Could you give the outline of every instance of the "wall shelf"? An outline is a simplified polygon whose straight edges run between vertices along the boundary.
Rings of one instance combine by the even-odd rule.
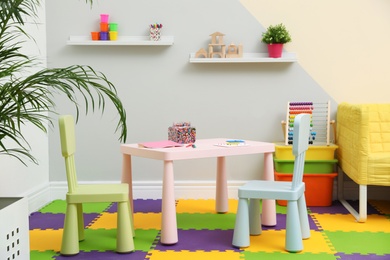
[[[295,53],[291,53],[283,52],[282,57],[280,58],[270,58],[268,57],[268,53],[244,53],[242,58],[195,58],[195,53],[191,53],[190,56],[190,63],[281,63],[296,62],[297,58]]]
[[[104,40],[100,41],[93,41],[90,36],[70,36],[67,41],[67,45],[78,45],[101,46],[166,46],[173,45],[174,41],[174,36],[162,36],[160,41],[150,41],[148,36],[118,36],[118,39],[115,41]]]

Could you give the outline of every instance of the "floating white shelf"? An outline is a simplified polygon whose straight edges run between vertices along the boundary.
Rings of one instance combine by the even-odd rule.
[[[149,40],[149,36],[118,36],[118,39],[114,41],[106,40],[100,40],[98,41],[92,40],[90,36],[70,36],[67,42],[67,45],[92,45],[92,46],[96,45],[101,46],[105,45],[110,46],[162,46],[173,45],[174,41],[174,36],[162,36],[160,41],[153,41]]]
[[[278,63],[282,62],[286,63],[291,62],[296,62],[297,58],[295,53],[291,53],[283,52],[282,57],[280,58],[272,58],[268,57],[268,53],[243,53],[243,57],[239,58],[195,58],[195,53],[191,53],[190,56],[190,63]]]

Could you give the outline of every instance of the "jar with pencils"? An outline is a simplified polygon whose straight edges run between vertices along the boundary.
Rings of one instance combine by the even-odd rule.
[[[162,24],[155,23],[150,25],[150,40],[153,41],[159,41],[161,38],[161,30],[163,26]]]

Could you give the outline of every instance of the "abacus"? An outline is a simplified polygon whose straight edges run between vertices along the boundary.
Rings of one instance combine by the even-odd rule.
[[[310,145],[317,141],[329,145],[330,141],[329,133],[330,119],[330,101],[324,103],[306,102],[288,102],[287,109],[287,117],[285,123],[282,122],[285,138],[285,145],[293,145],[293,135],[294,119],[296,115],[303,113],[310,114],[311,116],[311,121],[310,136],[308,141]]]

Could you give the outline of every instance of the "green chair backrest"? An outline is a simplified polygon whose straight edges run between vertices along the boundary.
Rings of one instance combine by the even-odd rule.
[[[66,170],[68,186],[68,193],[73,193],[77,187],[77,177],[75,163],[74,155],[76,150],[75,131],[75,125],[74,121],[73,116],[69,115],[60,116],[59,121],[60,136],[62,155],[64,157],[65,161]]]

